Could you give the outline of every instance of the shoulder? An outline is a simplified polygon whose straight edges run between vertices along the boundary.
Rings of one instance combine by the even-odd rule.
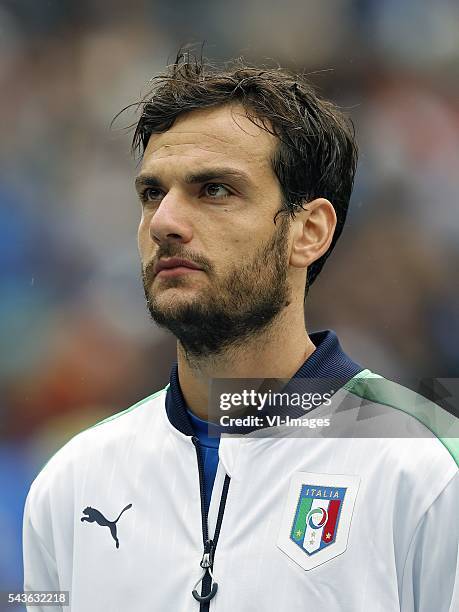
[[[339,406],[337,416],[343,415],[343,420],[350,423],[345,435],[352,438],[352,449],[356,456],[362,476],[362,484],[369,500],[379,508],[385,509],[389,516],[398,516],[394,529],[396,539],[406,550],[417,527],[430,511],[438,505],[445,520],[452,520],[451,508],[441,501],[449,496],[455,497],[457,506],[459,422],[457,418],[434,402],[404,386],[384,378],[369,370],[365,370],[345,384],[344,406]]]
[[[366,369],[350,380],[345,386],[346,391],[359,402],[359,416],[368,421],[368,432],[377,431],[389,439],[402,439],[407,452],[406,460],[409,464],[409,454],[416,448],[417,452],[411,456],[419,468],[419,463],[423,461],[428,462],[434,457],[448,466],[458,469],[459,463],[459,420],[452,414],[421,394]]]
[[[88,465],[93,465],[95,469],[104,469],[104,464],[109,464],[115,454],[122,453],[127,447],[144,434],[153,435],[160,431],[165,419],[165,399],[168,386],[138,402],[132,406],[101,421],[74,436],[51,457],[41,470],[33,482],[29,492],[29,498],[38,498],[54,490],[58,494],[62,487],[67,488],[81,469],[87,469]]]

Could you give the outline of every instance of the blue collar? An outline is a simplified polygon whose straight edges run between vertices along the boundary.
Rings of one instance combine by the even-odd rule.
[[[342,349],[337,336],[335,332],[330,329],[310,334],[310,339],[317,348],[308,358],[294,375],[293,378],[338,379],[341,387],[359,372],[363,370],[362,366],[353,361]],[[185,435],[192,436],[196,435],[194,427],[207,428],[207,422],[192,415],[192,419],[181,390],[178,375],[178,364],[174,363],[170,376],[170,384],[166,397],[166,411],[171,424]]]

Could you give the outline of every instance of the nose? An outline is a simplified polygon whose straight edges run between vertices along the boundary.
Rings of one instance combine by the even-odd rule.
[[[149,228],[151,239],[158,245],[163,244],[170,241],[184,243],[191,241],[193,234],[192,227],[188,220],[186,197],[178,192],[170,190],[162,199],[156,211],[152,216]]]

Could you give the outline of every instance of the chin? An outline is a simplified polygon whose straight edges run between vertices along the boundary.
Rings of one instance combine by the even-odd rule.
[[[199,303],[199,293],[195,288],[187,287],[166,287],[149,292],[149,301],[153,304],[155,309],[165,314],[168,313],[174,314],[177,310],[184,307],[188,307],[195,303]]]
[[[168,301],[173,300],[188,299],[192,295],[198,293],[199,290],[195,287],[183,284],[166,284],[163,286],[157,285],[152,287],[149,292],[150,297],[156,301]]]

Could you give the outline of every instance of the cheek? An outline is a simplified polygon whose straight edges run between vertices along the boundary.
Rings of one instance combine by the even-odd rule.
[[[253,225],[247,223],[247,227],[240,228],[240,232],[231,227],[231,231],[225,233],[221,241],[218,242],[217,247],[217,252],[220,257],[224,257],[226,261],[230,260],[235,263],[239,262],[242,263],[245,258],[250,257],[255,250],[260,238],[253,230]]]
[[[145,221],[143,216],[138,227],[137,235],[137,239],[138,249],[141,256],[146,254],[149,242],[149,230],[148,225]]]

